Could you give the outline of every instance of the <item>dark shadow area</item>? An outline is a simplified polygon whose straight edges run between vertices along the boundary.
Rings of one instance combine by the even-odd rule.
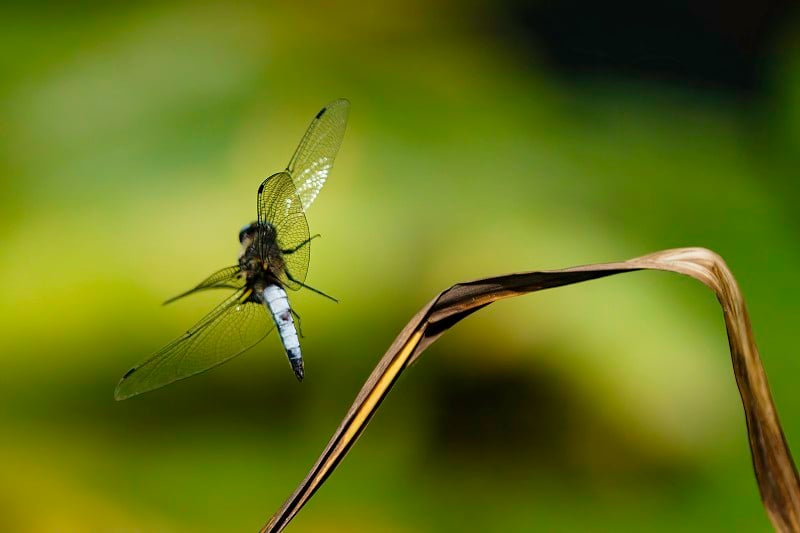
[[[498,14],[502,30],[516,46],[529,50],[534,57],[543,59],[553,69],[565,75],[596,74],[618,76],[635,80],[653,80],[725,91],[740,96],[755,96],[764,89],[764,63],[775,35],[795,4],[787,0],[772,0],[760,2],[686,2],[644,3],[627,0],[600,3],[577,0],[558,2],[528,2],[511,0]]]

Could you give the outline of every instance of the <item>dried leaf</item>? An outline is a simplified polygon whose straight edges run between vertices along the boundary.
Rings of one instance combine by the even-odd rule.
[[[442,292],[416,314],[401,332],[374,369],[338,428],[307,476],[261,531],[266,532],[281,532],[333,471],[357,439],[404,369],[414,362],[439,336],[468,315],[495,301],[547,289],[637,270],[658,270],[675,272],[695,278],[714,291],[722,308],[728,336],[734,373],[743,404],[754,468],[763,504],[775,529],[782,532],[800,531],[800,480],[782,431],[753,336],[748,315],[738,285],[721,257],[705,248],[683,248],[663,251],[622,262],[582,266],[560,270],[512,274],[457,284]]]

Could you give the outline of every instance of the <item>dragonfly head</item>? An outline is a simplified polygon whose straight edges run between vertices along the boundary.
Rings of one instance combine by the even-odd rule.
[[[257,222],[253,222],[247,225],[246,225],[240,230],[239,235],[239,239],[240,243],[244,243],[245,238],[249,238],[252,240],[255,234],[258,224]]]

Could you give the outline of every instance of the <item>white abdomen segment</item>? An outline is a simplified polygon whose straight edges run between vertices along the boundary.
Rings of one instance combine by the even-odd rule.
[[[272,316],[278,330],[278,332],[293,370],[298,380],[302,381],[304,374],[302,357],[296,328],[293,319],[291,310],[286,293],[279,285],[269,285],[263,291],[262,296],[262,300]]]

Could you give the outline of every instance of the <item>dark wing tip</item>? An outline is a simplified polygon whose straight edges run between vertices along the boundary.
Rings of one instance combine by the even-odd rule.
[[[350,105],[350,101],[345,98],[339,98],[329,103],[319,111],[315,117],[315,119],[320,119],[331,107],[348,106]]]
[[[266,181],[265,179],[260,185],[258,189],[258,194],[261,194],[263,191]]]
[[[123,393],[122,388],[128,378],[139,368],[137,367],[133,367],[128,370],[122,377],[116,387],[114,393],[114,400],[119,401],[124,400],[136,394]]]

